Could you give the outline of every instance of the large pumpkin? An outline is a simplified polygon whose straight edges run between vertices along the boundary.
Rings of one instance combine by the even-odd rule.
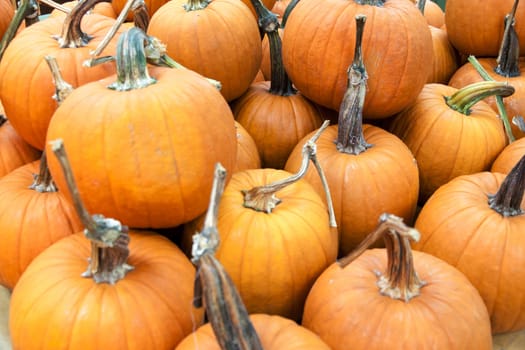
[[[445,261],[460,270],[479,291],[490,314],[493,334],[523,329],[525,325],[525,307],[522,299],[525,294],[525,271],[522,267],[525,263],[525,244],[524,240],[525,224],[525,216],[523,212],[523,187],[525,175],[525,156],[518,163],[509,174],[484,172],[458,177],[437,190],[422,208],[415,225],[421,233],[421,240],[413,246],[419,250],[433,255]]]
[[[20,32],[9,44],[0,63],[0,97],[7,117],[15,129],[24,140],[36,148],[44,150],[47,127],[57,104],[53,99],[55,88],[50,71],[44,60],[47,55],[55,57],[60,67],[63,78],[74,87],[106,77],[116,71],[113,63],[107,63],[92,67],[83,66],[84,61],[90,57],[90,51],[95,49],[116,21],[108,17],[96,14],[84,15],[98,0],[84,2],[68,15],[67,20],[62,17],[50,17],[32,25]],[[116,40],[111,40],[102,55],[114,55],[116,46]]]
[[[71,163],[76,173],[79,190],[89,210],[96,210],[104,215],[115,218],[132,227],[173,227],[193,219],[205,211],[215,163],[220,161],[230,171],[235,167],[237,143],[233,116],[229,107],[219,91],[200,75],[190,70],[159,67],[146,67],[144,52],[144,42],[152,39],[136,28],[131,28],[121,39],[118,57],[119,74],[114,76],[81,86],[72,92],[55,112],[49,126],[48,139],[62,138],[68,150]],[[64,179],[55,161],[50,158],[49,167],[59,189],[66,189]]]
[[[432,67],[432,41],[427,21],[412,2],[404,0],[359,1],[349,0],[301,0],[293,10],[287,20],[283,38],[283,59],[287,71],[298,90],[314,102],[335,110],[339,109],[347,84],[346,71],[353,58],[356,28],[354,18],[359,13],[373,19],[365,31],[363,38],[363,53],[369,77],[367,85],[368,93],[363,112],[365,118],[385,118],[397,113],[413,100],[423,87]]]

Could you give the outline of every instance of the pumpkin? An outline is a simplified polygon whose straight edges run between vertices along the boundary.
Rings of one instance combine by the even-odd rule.
[[[433,69],[427,80],[427,83],[438,83],[447,84],[452,76],[457,70],[459,65],[458,63],[459,59],[455,48],[451,45],[447,35],[446,30],[437,27],[429,26],[431,32],[432,38],[434,56],[433,63]]]
[[[329,349],[315,334],[298,325],[293,321],[276,315],[260,314],[249,315],[238,291],[228,273],[215,257],[215,253],[220,241],[220,234],[217,226],[219,206],[224,189],[226,173],[221,164],[216,164],[214,183],[210,198],[210,202],[202,230],[194,236],[192,247],[192,260],[197,266],[197,274],[194,292],[194,305],[205,309],[207,317],[210,321],[185,338],[176,348],[178,350],[202,348],[209,349],[224,349],[228,348],[257,350],[268,349]]]
[[[261,163],[258,150],[254,140],[251,136],[242,125],[235,121],[237,145],[237,159],[235,167],[233,172],[245,170],[250,169],[256,169],[261,167]]]
[[[433,1],[429,0],[428,1],[424,0],[417,0],[417,4],[424,3],[423,8],[423,14],[427,21],[430,26],[437,28],[442,28],[445,23],[445,15],[443,10],[438,4]]]
[[[117,14],[114,9],[112,3],[114,2],[100,2],[95,5],[91,11],[91,13],[95,13],[109,17],[115,19],[117,18]],[[78,0],[74,0],[70,1],[66,1],[60,5],[70,10],[74,8],[78,4]],[[65,16],[66,14],[59,9],[53,9],[50,14],[50,16]]]
[[[485,303],[491,318],[492,332],[496,334],[519,330],[525,328],[525,314],[522,300],[525,293],[525,272],[522,268],[525,256],[525,245],[523,241],[523,233],[525,229],[525,215],[523,215],[523,187],[525,176],[525,158],[524,156],[508,174],[483,172],[457,177],[438,189],[424,205],[414,226],[421,232],[421,240],[414,245],[415,249],[434,255],[460,270],[478,290]]]
[[[0,238],[3,243],[0,247],[0,283],[12,290],[22,274],[34,258],[53,243],[80,230],[82,225],[72,206],[62,194],[56,190],[47,170],[45,156],[40,160],[34,161],[18,168],[0,179],[0,193],[3,200],[0,204]]]
[[[41,152],[31,146],[21,138],[13,128],[10,122],[2,115],[2,108],[0,104],[0,147],[1,151],[0,164],[0,178],[19,167],[40,158]]]
[[[419,203],[424,203],[435,190],[457,176],[488,170],[499,153],[507,143],[502,121],[487,103],[480,100],[491,94],[509,95],[513,93],[514,89],[504,83],[492,82],[487,81],[469,85],[459,90],[444,84],[427,84],[416,99],[403,111],[396,116],[390,125],[390,131],[399,137],[409,147],[418,163],[420,179]]]
[[[0,3],[0,39],[2,39],[14,15],[14,10],[12,2],[9,0],[1,0]]]
[[[515,13],[510,13],[505,21],[501,20],[503,26],[507,26],[504,37],[498,41],[502,43],[501,44],[498,57],[483,57],[473,61],[473,57],[469,57],[469,61],[461,66],[452,76],[448,84],[456,88],[460,88],[472,83],[484,80],[478,71],[478,64],[489,77],[492,80],[505,82],[514,87],[515,93],[507,98],[503,99],[503,103],[509,120],[509,126],[511,127],[512,137],[511,142],[515,138],[525,137],[525,133],[519,129],[515,123],[510,123],[513,117],[525,115],[525,58],[520,58],[520,49],[515,28]],[[499,112],[496,97],[490,96],[484,100],[497,112]]]
[[[445,8],[445,23],[450,41],[459,52],[468,55],[472,55],[480,57],[497,57],[499,50],[500,42],[504,32],[504,26],[501,22],[513,7],[515,0],[474,0],[470,1],[460,0],[447,0]],[[516,31],[518,35],[520,43],[520,51],[525,53],[525,11],[523,11],[524,4],[518,4],[516,14]]]
[[[158,38],[167,46],[167,54],[181,64],[207,77],[220,81],[222,85],[221,92],[227,101],[231,101],[244,93],[254,79],[259,69],[261,61],[261,41],[257,23],[248,9],[241,1],[235,0],[176,0],[167,2],[152,16],[148,29],[148,34]]]
[[[376,218],[383,212],[388,211],[411,222],[416,209],[419,186],[418,167],[411,152],[399,138],[381,128],[368,124],[363,124],[363,104],[367,97],[367,75],[361,49],[359,36],[364,28],[365,16],[356,16],[357,28],[356,52],[353,62],[348,71],[348,88],[339,113],[339,121],[337,125],[329,126],[317,142],[317,155],[319,163],[325,171],[326,180],[330,190],[339,232],[339,256],[344,255],[354,248],[373,229]],[[294,149],[287,160],[285,171],[294,172],[301,167],[302,148],[309,136],[305,136]],[[305,179],[312,184],[320,196],[324,191],[321,179],[311,168],[305,175]]]
[[[291,12],[286,22],[283,38],[283,59],[286,70],[298,90],[308,98],[321,105],[335,110],[339,110],[347,85],[347,77],[345,73],[353,58],[356,28],[354,18],[356,14],[362,14],[374,19],[365,32],[363,39],[363,53],[369,77],[367,85],[368,95],[363,111],[364,117],[370,119],[386,118],[399,112],[415,98],[423,87],[432,67],[432,41],[430,31],[426,20],[413,3],[405,0],[366,0],[362,1],[346,0],[301,0]]]
[[[276,0],[271,8],[271,12],[275,13],[278,16],[279,20],[280,21],[281,21],[284,15],[286,9],[289,4],[290,4],[291,0]]]
[[[490,170],[493,172],[497,172],[507,174],[518,162],[525,154],[525,139],[521,138],[509,144],[500,152],[495,160],[492,165]]]
[[[263,27],[269,40],[271,61],[271,80],[252,84],[247,91],[232,103],[231,107],[236,120],[242,125],[253,138],[257,146],[260,155],[262,167],[279,169],[283,168],[290,153],[298,142],[307,134],[319,128],[322,123],[321,115],[315,105],[294,89],[282,64],[281,45],[281,39],[278,29],[277,17],[265,8],[261,8],[259,18],[265,18],[267,24]],[[273,25],[267,25],[271,21]]]
[[[55,91],[51,74],[44,61],[46,55],[54,56],[59,64],[64,77],[74,88],[90,81],[94,81],[115,73],[115,68],[113,64],[107,63],[92,67],[84,67],[82,62],[90,57],[90,51],[94,49],[103,38],[114,23],[114,19],[95,14],[83,16],[90,8],[101,0],[90,0],[84,2],[67,16],[67,21],[62,17],[51,17],[34,24],[20,32],[9,44],[0,63],[0,95],[7,117],[14,128],[24,140],[34,147],[40,150],[44,150],[46,134],[49,122],[57,106],[52,97]],[[110,55],[115,52],[116,40],[112,40],[103,53]]]
[[[163,5],[168,1],[166,0],[145,0],[143,2],[147,10],[147,13],[150,19],[156,11]],[[120,14],[124,10],[128,0],[112,0],[110,3],[115,13]],[[133,21],[134,16],[133,11],[129,11],[126,17],[126,21]]]
[[[62,138],[69,151],[70,161],[77,174],[78,188],[89,210],[96,210],[106,216],[115,218],[130,227],[149,228],[161,228],[172,227],[194,219],[205,211],[214,163],[219,161],[228,169],[233,169],[236,161],[237,142],[233,116],[229,107],[223,97],[211,83],[200,75],[190,70],[147,66],[144,45],[158,42],[137,28],[132,28],[120,36],[117,63],[119,74],[84,85],[74,90],[56,110],[49,126],[48,139]],[[55,160],[50,158],[49,167],[58,188],[67,191],[65,181]]]
[[[132,349],[172,349],[202,321],[202,312],[191,308],[195,270],[193,266],[176,245],[164,237],[154,233],[130,231],[118,221],[98,215],[92,216],[86,210],[75,188],[74,176],[61,142],[57,139],[53,144],[53,149],[58,156],[68,179],[68,185],[74,196],[75,206],[86,228],[83,232],[66,237],[47,248],[29,265],[12,292],[9,321],[11,340],[15,349]]]
[[[302,325],[319,335],[333,350],[354,349],[399,349],[405,350],[428,349],[492,349],[490,322],[487,310],[478,292],[463,274],[445,262],[431,255],[411,250],[410,240],[417,240],[419,232],[403,224],[400,218],[387,214],[380,216],[378,225],[355,251],[326,269],[316,281],[307,298]],[[387,249],[368,249],[370,244],[382,236]]]

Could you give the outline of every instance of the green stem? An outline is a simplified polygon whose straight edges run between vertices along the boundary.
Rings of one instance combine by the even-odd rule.
[[[420,237],[419,233],[416,229],[406,226],[399,217],[389,214],[381,214],[377,228],[367,236],[356,249],[346,256],[338,261],[341,268],[344,268],[369,249],[372,244],[382,237],[384,240],[388,259],[386,272],[384,274],[378,273],[378,285],[380,293],[391,298],[402,300],[406,302],[420,294],[420,290],[426,283],[420,280],[414,267],[412,251],[410,245],[410,241],[418,241]]]
[[[5,33],[0,42],[0,60],[1,60],[6,49],[9,44],[15,36],[22,22],[27,16],[31,16],[35,10],[35,0],[22,0],[13,17]]]
[[[511,12],[505,16],[504,23],[505,29],[497,60],[498,66],[493,70],[498,74],[504,77],[515,77],[520,76],[519,58],[520,54],[519,40],[515,28],[515,15],[519,0],[515,0]]]
[[[281,96],[288,96],[296,94],[297,92],[293,87],[292,83],[284,67],[282,56],[282,44],[278,29],[266,33],[268,37],[270,49],[271,69],[271,85],[269,91],[270,93]]]
[[[499,213],[504,217],[522,215],[524,212],[521,206],[525,189],[525,157],[524,155],[507,175],[496,194],[488,196],[488,202],[491,208]]]
[[[186,11],[190,11],[201,10],[207,7],[211,0],[188,0],[186,4],[183,5],[183,6]]]
[[[387,0],[355,0],[356,3],[360,5],[364,5],[377,6],[382,7],[386,1]]]
[[[281,27],[284,28],[287,21],[291,13],[300,0],[292,0],[288,5],[285,10],[283,14],[283,16],[281,20]]]
[[[355,17],[356,25],[356,41],[353,61],[348,70],[348,86],[343,97],[339,113],[338,124],[338,135],[336,145],[338,151],[349,154],[358,155],[373,146],[365,141],[363,130],[362,112],[366,93],[366,82],[368,78],[366,68],[363,62],[362,51],[362,39],[366,17],[365,15],[358,15]]]
[[[424,11],[426,4],[426,0],[418,0],[417,4],[418,8],[422,15],[423,14],[424,16]]]
[[[449,107],[465,115],[469,115],[471,107],[478,102],[490,96],[509,96],[514,93],[515,89],[506,82],[486,81],[481,81],[466,86],[456,91],[453,95],[445,97],[445,101]]]
[[[495,97],[498,110],[501,118],[503,122],[505,131],[509,142],[510,143],[514,142],[515,140],[506,110],[503,100],[501,96],[496,95]],[[484,80],[489,81],[495,81],[482,66],[476,58],[472,55],[468,56],[468,60],[474,67],[478,73]]]
[[[148,75],[148,68],[147,59],[145,51],[145,45],[152,39],[139,28],[133,27],[127,31],[120,35],[117,47],[116,59],[117,69],[117,81],[109,85],[108,88],[119,91],[125,91],[143,88],[155,83],[157,81]]]

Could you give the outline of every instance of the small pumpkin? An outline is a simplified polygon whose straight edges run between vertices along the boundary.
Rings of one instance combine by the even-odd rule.
[[[236,132],[237,138],[237,158],[236,165],[233,172],[245,170],[250,169],[256,169],[261,167],[261,163],[258,150],[254,140],[251,136],[242,125],[235,121]]]
[[[445,262],[431,255],[411,250],[410,241],[418,239],[418,231],[408,227],[395,215],[382,214],[377,226],[355,251],[327,268],[316,281],[307,298],[302,325],[319,335],[333,350],[360,349],[373,350],[392,349],[407,350],[430,349],[492,349],[491,327],[488,312],[478,292],[463,274]],[[371,243],[380,237],[384,238],[386,249],[368,249]]]
[[[506,174],[510,172],[511,170],[525,154],[525,139],[521,138],[507,145],[499,154],[493,163],[490,170],[493,172],[497,172]]]
[[[525,246],[523,233],[525,229],[524,201],[523,201],[525,178],[525,157],[523,157],[508,174],[489,172],[483,172],[457,177],[438,189],[424,205],[414,225],[421,232],[421,240],[414,245],[415,249],[434,255],[460,270],[478,290],[489,312],[493,333],[496,334],[520,330],[525,327],[525,314],[522,300],[525,293],[525,271],[521,268],[525,262]]]

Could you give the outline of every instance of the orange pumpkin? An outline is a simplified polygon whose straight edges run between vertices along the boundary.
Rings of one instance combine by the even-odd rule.
[[[1,0],[0,3],[0,40],[2,39],[14,15],[14,9],[11,1],[9,0]]]
[[[497,172],[507,174],[518,162],[525,154],[525,138],[521,138],[507,145],[499,154],[493,163],[490,170],[493,172]]]
[[[418,163],[421,187],[419,197],[420,203],[424,203],[435,190],[457,176],[488,170],[499,153],[505,146],[507,141],[501,120],[488,104],[479,100],[490,94],[512,94],[513,88],[502,83],[492,82],[481,82],[476,85],[470,85],[460,90],[443,84],[427,84],[417,98],[410,106],[396,116],[390,125],[390,130],[402,140],[412,152]]]
[[[34,24],[20,32],[9,44],[0,63],[0,95],[6,114],[12,125],[23,139],[37,149],[44,150],[47,127],[58,104],[53,99],[55,88],[51,74],[43,59],[47,55],[54,56],[59,64],[64,77],[74,88],[85,83],[107,77],[115,72],[114,64],[107,63],[92,67],[84,67],[83,62],[90,57],[90,51],[94,49],[103,38],[114,23],[114,19],[95,14],[83,16],[98,0],[88,0],[69,14],[66,21],[61,17],[51,17]],[[116,40],[112,40],[102,55],[113,55],[116,47]],[[82,21],[82,30],[79,28]],[[57,34],[60,38],[56,39]]]
[[[461,272],[432,255],[410,250],[409,240],[417,239],[417,231],[407,228],[394,217],[382,215],[377,229],[370,234],[360,247],[342,261],[332,264],[316,281],[307,298],[302,325],[319,335],[333,350],[362,349],[372,350],[465,349],[492,349],[490,322],[487,310],[478,292]],[[383,234],[387,249],[367,249],[368,245]]]
[[[352,61],[356,28],[354,18],[355,14],[362,14],[374,19],[364,33],[363,42],[363,53],[369,77],[367,84],[368,92],[363,111],[364,117],[371,119],[386,118],[400,111],[412,101],[422,89],[432,68],[432,41],[430,31],[426,20],[413,3],[405,0],[372,1],[338,0],[301,0],[290,14],[286,23],[283,38],[283,59],[286,70],[298,90],[308,98],[321,105],[335,110],[339,110],[347,85],[346,71]]]
[[[450,41],[459,52],[466,55],[472,55],[480,57],[497,57],[499,50],[500,42],[504,32],[504,26],[502,21],[508,13],[512,10],[515,0],[473,0],[469,1],[461,0],[447,0],[445,8],[445,23]],[[525,53],[525,11],[523,11],[525,5],[522,3],[517,6],[516,17],[516,29],[520,43],[520,51]]]
[[[201,76],[190,70],[147,66],[144,49],[145,43],[153,39],[137,28],[132,28],[120,36],[117,65],[119,70],[118,75],[84,85],[74,90],[56,110],[49,126],[48,139],[62,138],[68,150],[71,163],[77,175],[78,188],[89,210],[96,210],[102,214],[116,219],[131,227],[152,228],[173,227],[193,219],[205,212],[214,164],[219,161],[229,170],[235,168],[237,145],[233,115],[227,103],[217,89]],[[49,167],[59,189],[66,190],[65,182],[56,162],[50,158]]]
[[[41,152],[31,146],[21,138],[13,128],[11,124],[2,114],[2,108],[0,104],[0,147],[2,156],[0,159],[0,178],[19,167],[40,158]]]
[[[317,142],[317,154],[318,160],[325,172],[326,180],[329,186],[339,232],[339,254],[346,254],[356,246],[373,229],[375,221],[380,214],[387,211],[402,217],[407,221],[411,222],[416,209],[419,186],[418,167],[411,152],[399,138],[381,128],[362,122],[362,110],[367,88],[366,73],[362,59],[360,42],[358,38],[354,61],[348,71],[348,88],[340,110],[338,124],[328,127]],[[302,148],[309,136],[305,136],[293,150],[285,166],[285,171],[294,172],[301,167]],[[324,192],[320,177],[310,168],[304,177],[312,185],[321,196]],[[358,28],[357,34],[361,33],[364,25],[364,17],[357,16]]]
[[[525,176],[525,157],[522,158],[508,175],[500,173],[484,172],[457,177],[437,190],[422,208],[415,225],[421,233],[421,239],[413,248],[436,256],[460,270],[478,290],[482,297],[491,317],[492,330],[494,334],[519,330],[525,327],[525,307],[522,301],[525,293],[525,271],[522,267],[525,263],[523,235],[525,231],[525,215],[523,215],[523,187]]]
[[[447,84],[452,75],[457,71],[459,58],[457,52],[448,39],[446,30],[437,27],[429,26],[431,32],[432,38],[434,56],[433,63],[433,69],[427,80],[427,83],[438,83]]]
[[[148,27],[148,34],[158,38],[166,45],[168,55],[181,64],[205,76],[219,81],[222,85],[221,93],[230,102],[245,92],[255,77],[259,69],[261,61],[261,43],[259,31],[257,24],[249,10],[240,0],[176,0],[165,3],[152,17]]]
[[[237,145],[237,158],[236,165],[233,172],[235,172],[250,169],[256,169],[261,167],[261,163],[258,150],[254,140],[251,136],[242,125],[235,121]]]

